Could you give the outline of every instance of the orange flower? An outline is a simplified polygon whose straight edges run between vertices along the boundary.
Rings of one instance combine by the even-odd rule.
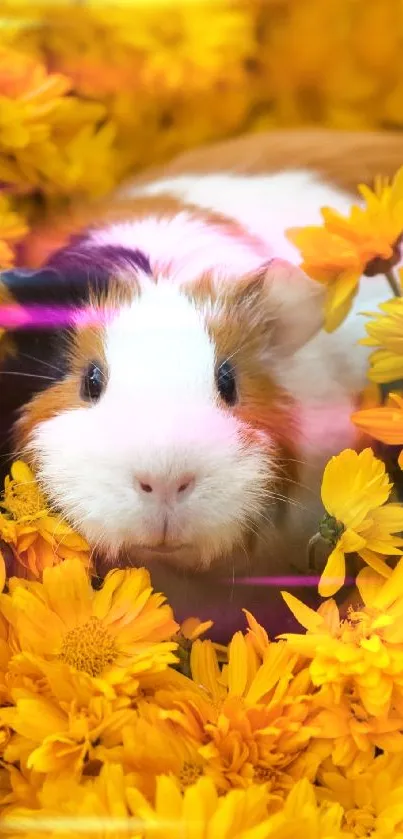
[[[311,739],[319,734],[312,710],[313,699],[308,671],[291,652],[285,643],[266,643],[262,661],[255,650],[256,636],[264,639],[264,630],[252,619],[249,634],[245,637],[240,631],[234,635],[228,649],[228,664],[220,671],[217,656],[211,641],[197,641],[193,644],[191,656],[192,674],[194,681],[205,688],[212,704],[211,719],[204,722],[204,737],[198,752],[204,762],[204,773],[212,778],[218,790],[225,791],[233,787],[245,787],[254,782],[267,783],[272,805],[276,808],[285,791],[291,787],[296,778],[313,771],[317,764],[306,755]]]
[[[396,393],[390,393],[388,397],[386,404],[383,406],[361,410],[353,414],[351,418],[354,424],[375,439],[387,445],[398,446],[403,446],[403,397]],[[398,460],[400,467],[403,468],[403,449]]]
[[[396,175],[392,183],[382,178],[377,179],[373,190],[364,185],[359,186],[359,191],[367,206],[353,206],[347,219],[334,209],[322,208],[323,226],[312,226],[290,229],[287,234],[290,241],[300,249],[303,259],[301,268],[312,278],[326,285],[328,290],[325,313],[325,328],[330,332],[335,330],[345,318],[350,310],[362,275],[367,272],[371,274],[386,272],[397,260],[397,243],[403,232],[403,166]]]

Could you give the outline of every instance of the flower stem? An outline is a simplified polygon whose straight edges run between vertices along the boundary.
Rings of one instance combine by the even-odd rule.
[[[322,535],[318,532],[313,536],[312,536],[308,543],[307,551],[308,561],[308,566],[309,570],[315,570],[315,553],[317,544],[322,540]]]
[[[402,297],[402,290],[398,281],[395,274],[392,269],[384,273],[386,278],[392,290],[394,296],[398,297]]]

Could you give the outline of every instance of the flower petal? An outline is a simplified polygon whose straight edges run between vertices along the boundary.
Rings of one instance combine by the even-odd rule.
[[[323,617],[300,601],[293,595],[284,591],[280,591],[285,602],[298,622],[308,631],[316,632],[324,627],[324,621]]]
[[[356,584],[361,597],[365,605],[370,607],[373,606],[375,598],[382,587],[384,582],[384,578],[372,568],[368,567],[360,570],[356,579]]]
[[[321,576],[318,587],[318,591],[321,597],[331,597],[344,585],[345,577],[345,556],[342,548],[338,545],[331,553],[328,559],[324,570]]]

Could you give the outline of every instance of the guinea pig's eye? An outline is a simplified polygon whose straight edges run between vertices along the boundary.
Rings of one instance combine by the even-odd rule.
[[[216,372],[216,382],[217,388],[222,399],[229,405],[234,405],[237,400],[237,392],[235,372],[231,364],[227,360],[219,365]]]
[[[106,386],[106,379],[102,368],[95,363],[90,363],[82,376],[81,385],[81,398],[86,401],[91,402],[95,402],[99,400]]]

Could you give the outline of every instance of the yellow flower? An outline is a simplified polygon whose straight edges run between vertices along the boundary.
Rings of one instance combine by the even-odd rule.
[[[402,552],[403,539],[395,535],[403,530],[403,508],[401,504],[386,503],[393,488],[386,473],[385,465],[375,457],[371,449],[367,448],[359,454],[348,449],[330,460],[325,469],[321,489],[322,502],[327,512],[320,526],[320,533],[334,546],[319,582],[319,594],[324,597],[331,596],[343,586],[345,578],[345,554],[356,552],[369,565],[386,577],[390,574],[390,569],[382,557],[395,555],[399,556]]]
[[[360,750],[375,746],[391,751],[401,751],[403,746],[403,586],[403,562],[401,558],[387,580],[371,568],[362,568],[357,577],[357,585],[363,606],[349,611],[347,620],[341,621],[336,604],[328,600],[316,613],[289,594],[283,592],[283,597],[296,618],[307,631],[305,635],[282,635],[290,649],[311,660],[310,675],[314,685],[325,690],[319,692],[315,700],[326,708],[326,712],[318,716],[317,723],[324,724],[322,736],[345,738],[351,736]]]
[[[308,770],[309,761],[300,760],[319,731],[315,724],[315,710],[312,714],[312,686],[307,668],[302,667],[287,645],[280,643],[268,643],[261,663],[248,639],[238,631],[229,645],[228,665],[220,671],[216,653],[210,641],[196,641],[192,647],[191,662],[193,679],[208,692],[211,702],[211,719],[204,722],[204,742],[197,751],[204,761],[204,773],[212,777],[218,790],[225,791],[232,787],[246,787],[254,782],[267,784],[273,806],[284,798],[284,791],[290,789],[295,779]],[[312,759],[311,768],[316,765]]]
[[[144,569],[116,570],[109,572],[101,589],[97,592],[92,589],[88,575],[80,560],[67,560],[52,568],[45,569],[42,585],[14,579],[10,581],[10,594],[1,596],[0,609],[13,628],[16,643],[21,652],[13,666],[17,666],[21,658],[33,656],[48,680],[56,673],[64,683],[63,666],[74,680],[74,674],[88,674],[94,685],[94,690],[109,690],[113,687],[125,691],[137,691],[139,677],[144,673],[156,672],[177,661],[173,653],[177,645],[169,641],[178,628],[162,595],[153,593],[148,572]]]
[[[4,751],[4,760],[11,763],[18,761],[26,762],[27,768],[46,775],[49,779],[75,776],[79,777],[83,770],[85,762],[91,758],[92,746],[99,742],[112,742],[118,738],[122,728],[129,723],[134,713],[125,703],[122,708],[100,695],[87,698],[87,702],[80,707],[77,700],[60,701],[42,696],[24,696],[15,699],[15,706],[1,709],[0,714],[1,723],[8,725],[15,733]]]
[[[210,778],[202,778],[181,794],[178,784],[172,778],[161,776],[158,780],[154,807],[136,790],[128,787],[126,793],[132,812],[144,820],[144,838],[161,835],[166,839],[190,839],[197,836],[201,839],[214,839],[219,836],[225,839],[292,839],[303,835],[317,839],[352,839],[353,834],[341,831],[343,809],[338,803],[317,803],[313,787],[305,780],[299,781],[290,793],[284,806],[277,814],[271,815],[264,786],[251,785],[247,790],[233,790],[220,798]]]
[[[379,384],[392,382],[403,378],[403,298],[399,297],[385,302],[379,305],[380,312],[373,313],[370,320],[366,322],[365,326],[368,336],[359,343],[364,345],[377,348],[370,356],[370,363],[369,378],[374,382]]]
[[[12,764],[7,763],[4,768],[0,769],[0,805],[2,817],[15,806],[22,806],[30,808],[38,806],[38,795],[43,783],[43,776],[37,774],[32,770],[28,770],[25,765],[18,767]]]
[[[56,835],[62,839],[68,839],[77,832],[81,836],[102,839],[111,832],[114,837],[130,837],[140,839],[140,828],[139,821],[131,816],[127,800],[127,790],[129,779],[125,777],[121,766],[112,764],[102,767],[98,777],[90,777],[80,782],[73,778],[57,778],[46,782],[38,792],[36,804],[23,802],[8,808],[3,818],[4,822],[11,834],[27,838],[38,833],[38,821],[41,827],[40,836],[51,836]]]
[[[339,803],[324,802],[318,804],[313,787],[305,778],[295,784],[288,797],[282,810],[271,818],[271,831],[269,835],[270,839],[293,839],[300,836],[313,837],[319,839],[353,839],[353,834],[348,831],[342,829],[343,810]]]
[[[270,643],[266,630],[259,624],[251,613],[245,609],[243,611],[246,617],[248,626],[247,629],[247,639],[252,646],[260,661],[264,659]]]
[[[177,782],[172,777],[162,776],[158,778],[156,795],[151,804],[135,786],[132,776],[126,775],[118,764],[103,766],[98,777],[84,779],[80,784],[72,778],[50,781],[38,792],[38,807],[16,806],[6,812],[4,824],[8,832],[26,838],[41,826],[41,835],[57,835],[66,839],[77,831],[85,837],[94,836],[100,839],[111,831],[115,837],[131,836],[135,839],[158,836],[168,839],[214,839],[218,836],[229,839],[293,839],[301,828],[312,830],[307,835],[323,839],[339,839],[338,827],[342,814],[340,805],[333,803],[329,805],[317,804],[309,783],[298,784],[286,803],[283,814],[273,817],[268,815],[267,800],[264,787],[253,786],[246,790],[232,791],[224,797],[219,797],[210,779],[200,779],[193,785],[182,792]]]
[[[3,45],[0,51],[0,147],[3,151],[2,179],[7,169],[6,154],[14,150],[17,154],[31,143],[40,149],[40,144],[48,138],[50,126],[48,122],[53,110],[57,108],[63,95],[68,92],[71,86],[68,79],[58,74],[47,74],[44,65],[33,57]]]
[[[60,517],[50,514],[43,496],[29,467],[21,461],[16,461],[11,468],[11,476],[6,476],[3,500],[0,503],[5,513],[0,513],[0,537],[11,546],[16,562],[15,574],[19,572],[19,566],[34,577],[39,577],[44,569],[57,564],[60,560],[78,556],[85,565],[89,564],[90,549],[86,541],[69,527]]]
[[[323,226],[311,226],[289,230],[288,237],[301,251],[303,259],[302,269],[314,279],[327,285],[326,318],[326,330],[333,331],[342,322],[348,313],[358,289],[358,285],[362,274],[384,273],[398,260],[397,243],[403,232],[403,168],[401,168],[391,183],[381,178],[377,178],[373,191],[364,185],[357,187],[367,206],[353,206],[347,219],[336,211],[328,208],[322,209]]]
[[[114,130],[110,124],[104,121],[105,108],[102,102],[88,101],[71,95],[72,81],[62,73],[49,73],[41,57],[19,51],[8,45],[0,47],[0,180],[13,186],[23,193],[40,187],[44,192],[52,192],[56,189],[59,194],[88,193],[95,196],[110,190],[115,183],[115,170],[112,157]],[[100,166],[88,166],[89,160],[93,163],[95,158]]]
[[[202,778],[182,793],[177,781],[170,777],[162,776],[158,778],[154,807],[135,789],[127,789],[127,795],[132,812],[144,821],[144,837],[160,835],[167,839],[189,838],[195,836],[211,839],[218,836],[224,839],[263,839],[270,836],[270,824],[267,811],[267,798],[264,787],[252,786],[245,790],[235,790],[220,798],[211,779]]]
[[[403,834],[403,755],[380,755],[359,774],[354,777],[345,776],[330,760],[322,766],[319,775],[320,786],[316,787],[319,800],[338,802],[344,809],[343,825],[356,837],[372,836],[392,839]]]
[[[176,724],[170,718],[166,718],[157,703],[140,699],[133,719],[122,730],[118,744],[111,747],[99,745],[92,750],[93,759],[105,763],[110,762],[119,763],[126,773],[136,778],[136,786],[150,800],[154,798],[157,776],[164,774],[173,774],[178,780],[182,790],[191,785],[204,774],[205,762],[198,752],[200,742],[183,729],[179,737]],[[177,698],[178,708],[181,701],[180,692]]]

